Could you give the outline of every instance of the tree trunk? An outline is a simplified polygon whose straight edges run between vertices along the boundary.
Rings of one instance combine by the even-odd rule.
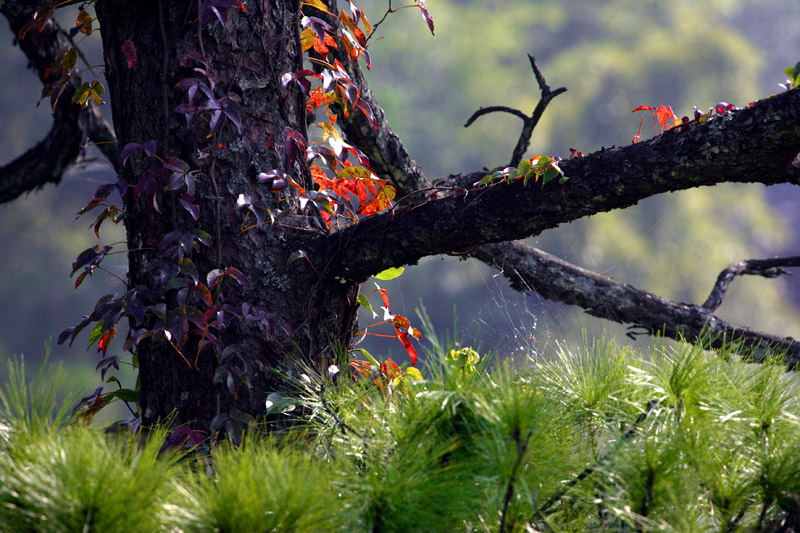
[[[258,181],[259,173],[278,169],[307,189],[311,186],[302,150],[294,162],[286,150],[295,150],[286,132],[306,133],[304,98],[294,83],[285,89],[280,75],[302,68],[299,35],[299,1],[248,1],[248,12],[234,7],[217,7],[218,14],[229,19],[224,26],[214,11],[198,14],[198,1],[106,0],[97,2],[115,128],[120,149],[131,143],[156,142],[155,158],[140,150],[128,159],[120,174],[129,183],[125,197],[129,266],[129,287],[147,310],[141,323],[131,322],[139,368],[141,413],[144,424],[177,412],[176,423],[191,422],[205,428],[235,421],[239,411],[253,415],[263,414],[267,394],[285,387],[276,371],[297,375],[298,360],[323,370],[334,361],[335,342],[349,342],[355,327],[358,284],[322,277],[325,258],[316,257],[308,236],[321,231],[312,216],[302,214],[298,202]],[[188,101],[185,79],[199,79],[214,92],[214,99],[238,111],[243,131],[223,113],[224,126],[212,135],[208,121],[213,112],[199,113],[188,128],[186,114],[174,109]],[[194,171],[196,193],[181,200],[188,188],[161,192],[170,175],[160,163],[178,157]],[[236,208],[237,199],[249,199],[274,213],[283,212],[279,219],[244,231],[256,223],[253,212]],[[210,234],[210,247],[193,237],[198,228]],[[214,288],[208,272],[230,272]],[[201,291],[203,283],[211,289],[212,306]],[[190,204],[199,206],[199,220],[193,220]],[[131,66],[129,40],[136,49],[136,60]],[[190,263],[179,264],[181,244]],[[210,98],[198,89],[198,105]],[[213,82],[205,75],[196,68],[213,74]]]

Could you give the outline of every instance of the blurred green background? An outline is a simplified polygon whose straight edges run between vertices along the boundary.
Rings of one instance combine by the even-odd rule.
[[[795,0],[718,0],[696,1],[572,0],[507,1],[429,0],[426,4],[437,26],[435,39],[414,7],[389,15],[370,44],[373,66],[367,77],[391,124],[430,178],[507,163],[522,123],[506,114],[490,114],[465,130],[462,123],[480,106],[505,104],[530,113],[540,96],[525,53],[534,54],[551,87],[567,86],[568,92],[553,100],[535,134],[529,154],[568,156],[570,146],[588,153],[605,146],[629,144],[639,128],[639,115],[630,112],[637,105],[671,105],[678,116],[691,115],[693,105],[705,110],[721,100],[741,106],[780,90],[784,68],[800,60],[800,3]],[[702,303],[721,268],[740,259],[798,253],[800,249],[800,189],[790,186],[736,186],[730,185],[666,195],[641,202],[638,206],[572,223],[532,239],[534,245],[574,263],[675,300]],[[35,364],[51,343],[54,360],[68,364],[73,388],[89,391],[100,381],[93,368],[101,355],[85,351],[86,335],[79,337],[73,349],[53,345],[60,331],[77,323],[103,293],[120,290],[113,277],[100,272],[75,291],[69,277],[70,263],[79,252],[97,242],[86,220],[73,220],[99,184],[112,179],[107,163],[92,158],[65,174],[63,182],[0,207],[0,361],[19,353]],[[555,342],[577,343],[584,328],[592,335],[606,330],[622,340],[625,329],[583,315],[578,309],[509,291],[503,278],[476,261],[434,257],[382,286],[389,289],[393,311],[412,317],[421,300],[438,331],[452,330],[455,305],[462,341],[499,353],[550,353]],[[0,144],[0,164],[11,161],[44,135],[51,123],[47,101],[36,107],[41,88],[7,30],[0,46],[0,109],[4,142]],[[771,280],[749,278],[738,280],[718,313],[728,320],[800,338],[800,283],[790,278]],[[378,356],[401,355],[401,345],[367,339],[363,345]],[[389,2],[360,0],[372,24],[380,20]],[[123,230],[106,228],[101,235],[106,244],[124,240]],[[107,266],[124,274],[124,253]],[[99,46],[90,44],[86,52],[99,64]],[[652,136],[651,123],[645,120],[642,137]]]

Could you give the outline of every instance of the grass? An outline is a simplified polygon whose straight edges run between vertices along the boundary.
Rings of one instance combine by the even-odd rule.
[[[786,373],[778,361],[749,365],[729,353],[715,354],[686,343],[670,348],[655,345],[646,356],[600,338],[545,362],[533,361],[494,365],[447,355],[458,343],[438,343],[420,382],[399,382],[390,395],[366,379],[354,382],[344,371],[334,380],[313,375],[300,381],[292,400],[305,407],[280,415],[288,419],[306,413],[299,423],[252,430],[237,449],[225,442],[214,445],[208,455],[160,452],[168,430],[152,428],[149,433],[105,433],[102,426],[79,424],[54,403],[55,382],[43,371],[28,382],[22,363],[11,363],[8,382],[0,393],[0,531],[584,531],[795,531],[800,525],[800,407],[794,373]]]

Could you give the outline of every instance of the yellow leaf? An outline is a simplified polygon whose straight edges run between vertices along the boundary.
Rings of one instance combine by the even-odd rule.
[[[342,179],[349,178],[354,178],[371,179],[372,173],[369,169],[359,166],[349,166],[351,167],[346,167],[339,172],[337,176]]]
[[[405,371],[405,377],[408,379],[418,380],[423,380],[423,378],[420,371],[415,367],[408,367]]]
[[[320,122],[316,124],[323,130],[323,141],[325,141],[331,136],[341,141],[342,139],[339,133],[333,125],[324,122]]]
[[[307,5],[315,8],[327,13],[329,13],[326,5],[320,0],[303,0],[302,5]]]
[[[91,15],[87,12],[85,10],[81,10],[76,20],[76,25],[79,26],[84,25],[80,30],[80,32],[89,35],[92,31],[92,23],[93,19]]]
[[[308,50],[312,47],[314,43],[317,38],[316,33],[310,28],[306,28],[301,34],[301,47],[304,52]]]

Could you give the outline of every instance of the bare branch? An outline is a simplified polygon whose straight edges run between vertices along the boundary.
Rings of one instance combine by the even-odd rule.
[[[717,348],[739,343],[757,359],[766,357],[769,350],[783,354],[788,365],[794,367],[800,366],[800,344],[790,337],[782,337],[757,331],[725,321],[712,314],[711,310],[692,304],[674,302],[602,275],[591,272],[546,253],[520,243],[509,242],[482,246],[470,255],[501,270],[514,288],[522,292],[534,291],[548,299],[582,307],[588,314],[622,324],[628,324],[632,331],[637,328],[648,334],[661,334],[672,338],[706,343],[708,347]]]
[[[783,258],[743,260],[730,265],[720,273],[710,295],[702,305],[703,308],[713,312],[721,305],[731,282],[739,275],[756,275],[769,278],[773,278],[783,275],[791,275],[791,272],[781,267],[800,267],[800,256],[795,256]]]
[[[505,106],[498,105],[498,106],[481,107],[465,122],[464,127],[468,127],[478,118],[486,114],[493,112],[504,112],[515,115],[525,121],[529,118],[526,114],[519,110]]]
[[[564,86],[552,91],[547,84],[532,55],[528,54],[530,63],[541,92],[541,98],[530,117],[518,110],[504,106],[492,106],[478,109],[463,126],[468,127],[479,117],[492,112],[506,112],[520,117],[523,121],[523,128],[516,146],[515,146],[509,166],[514,167],[518,166],[528,148],[534,130],[550,101],[567,90]]]

